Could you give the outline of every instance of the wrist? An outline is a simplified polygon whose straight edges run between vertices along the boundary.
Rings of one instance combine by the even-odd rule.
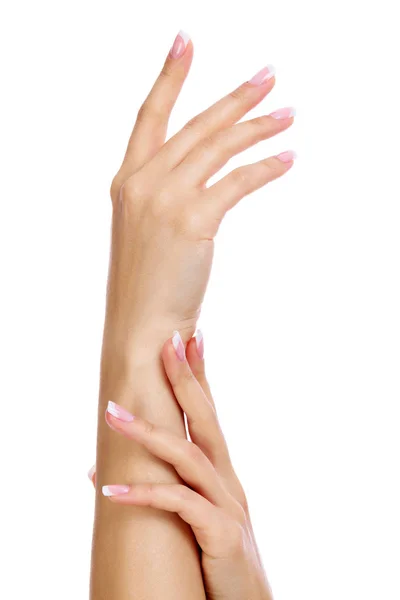
[[[132,313],[128,319],[120,314],[114,315],[106,314],[102,345],[102,363],[119,363],[127,373],[131,368],[135,370],[140,367],[147,367],[159,361],[162,348],[167,340],[172,337],[174,331],[178,330],[185,345],[196,331],[197,316],[185,320],[171,317],[151,316],[146,317],[143,313],[138,319]]]
[[[173,334],[173,324],[159,321],[159,328],[137,329],[131,331],[129,335],[114,327],[105,327],[102,349],[100,374],[99,407],[101,418],[109,400],[122,405],[134,414],[151,420],[160,419],[160,424],[170,424],[177,432],[181,433],[181,410],[176,402],[170,385],[167,379],[161,357],[163,347],[166,342]],[[195,322],[190,327],[186,323],[186,329],[181,331],[184,342],[191,338],[195,330]],[[154,406],[157,406],[157,414],[154,414]],[[174,428],[177,423],[178,429]]]

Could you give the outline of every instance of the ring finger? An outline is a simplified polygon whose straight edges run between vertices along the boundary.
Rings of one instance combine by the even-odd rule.
[[[293,108],[283,108],[273,113],[236,124],[229,128],[216,133],[212,136],[203,138],[196,146],[173,171],[172,177],[178,177],[180,183],[197,186],[205,182],[218,171],[234,156],[261,141],[269,138],[288,128],[292,124],[295,112]]]

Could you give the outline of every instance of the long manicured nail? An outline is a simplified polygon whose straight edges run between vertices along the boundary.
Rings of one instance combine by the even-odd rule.
[[[180,30],[175,39],[170,51],[171,56],[176,59],[181,57],[184,53],[190,38],[189,34],[182,30]]]
[[[95,466],[94,464],[88,472],[88,476],[91,481],[93,478],[94,473],[95,475],[96,469],[96,465]]]
[[[266,82],[274,76],[275,72],[275,68],[271,65],[267,65],[252,77],[248,82],[249,83],[254,85],[257,86],[261,85]]]
[[[173,338],[172,336],[172,341],[177,357],[182,363],[185,359],[185,348],[181,337],[178,331],[174,331]]]
[[[275,157],[285,163],[289,163],[293,161],[293,160],[297,158],[297,154],[293,151],[291,150],[280,153]]]
[[[111,401],[109,401],[107,407],[107,412],[116,418],[122,421],[127,422],[131,422],[134,420],[134,416],[121,406]]]
[[[196,342],[196,346],[199,357],[202,359],[204,358],[204,341],[203,334],[201,330],[197,330],[195,338]]]
[[[103,495],[107,497],[116,496],[128,493],[130,489],[130,486],[126,485],[106,485],[102,487],[102,491]]]
[[[270,116],[277,120],[290,118],[295,116],[296,112],[295,108],[291,107],[285,107],[287,108],[282,108],[277,110],[277,111],[272,112],[269,116]]]

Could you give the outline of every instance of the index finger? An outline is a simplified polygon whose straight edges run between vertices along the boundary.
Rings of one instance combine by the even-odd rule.
[[[178,403],[186,415],[191,439],[206,455],[219,473],[223,474],[231,469],[230,458],[226,442],[219,423],[214,404],[206,395],[200,383],[194,375],[186,358],[184,346],[179,332],[175,332],[173,338],[168,340],[163,347],[162,354],[164,368]]]
[[[134,127],[130,137],[122,165],[116,177],[116,183],[120,185],[154,155],[165,142],[168,124],[171,113],[189,71],[193,57],[193,45],[188,34],[181,30],[177,35],[165,61],[160,73],[149,93],[139,109]]]

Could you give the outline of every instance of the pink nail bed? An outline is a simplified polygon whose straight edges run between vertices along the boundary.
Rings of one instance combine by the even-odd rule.
[[[292,107],[285,107],[287,108],[282,108],[277,110],[268,115],[278,120],[290,118],[295,116],[296,112],[294,108]]]
[[[178,331],[174,331],[173,338],[172,336],[172,341],[177,357],[182,363],[185,359],[185,348],[181,337]]]
[[[271,65],[267,65],[252,77],[248,82],[249,83],[253,85],[257,86],[261,85],[266,82],[274,76],[275,72],[275,68]]]
[[[126,485],[106,485],[102,487],[102,491],[103,495],[107,497],[116,496],[128,493],[130,489],[130,487]]]
[[[134,420],[134,416],[121,406],[111,401],[109,401],[107,407],[107,412],[116,418],[122,421],[127,422],[131,422]]]
[[[176,59],[181,57],[184,53],[186,49],[188,43],[191,37],[184,31],[180,30],[175,39],[170,52],[171,56]]]
[[[297,156],[295,152],[290,150],[291,151],[286,151],[279,154],[275,157],[277,158],[283,162],[285,163],[289,163],[293,161]]]
[[[201,330],[198,330],[195,337],[197,351],[200,358],[203,359],[204,355],[204,343],[203,334]]]

